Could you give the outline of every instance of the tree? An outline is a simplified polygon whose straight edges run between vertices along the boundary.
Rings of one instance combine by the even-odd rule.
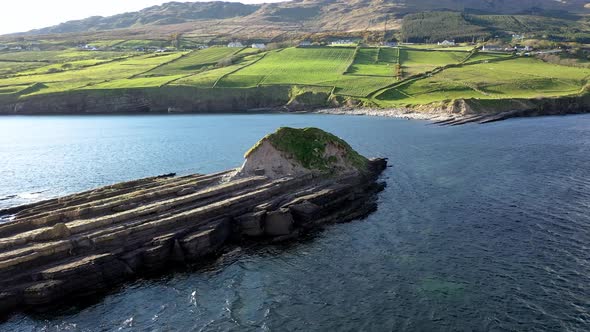
[[[180,49],[181,45],[181,40],[182,34],[180,33],[174,33],[169,36],[170,43],[171,41],[171,46],[176,48],[179,49]]]

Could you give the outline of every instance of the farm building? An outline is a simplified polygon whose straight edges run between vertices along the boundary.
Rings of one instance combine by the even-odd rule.
[[[526,37],[524,35],[518,34],[513,34],[512,37],[513,40],[522,40]]]
[[[299,44],[300,47],[305,47],[312,46],[312,45],[311,41],[301,41]]]
[[[455,46],[456,44],[454,40],[450,41],[449,40],[445,40],[441,42],[436,43],[440,46]]]
[[[347,39],[341,39],[343,40],[339,40],[333,41],[332,40],[331,45],[335,46],[336,45],[349,45],[354,44],[354,41]]]
[[[487,52],[501,52],[505,51],[505,48],[500,46],[489,46],[485,45],[482,47],[482,51]]]
[[[386,41],[383,45],[387,47],[395,47],[397,46],[397,42],[389,41],[387,43]]]
[[[251,48],[258,49],[266,49],[266,45],[262,43],[255,43],[251,45]]]
[[[231,42],[226,46],[228,47],[239,48],[244,47],[242,43],[240,42]]]

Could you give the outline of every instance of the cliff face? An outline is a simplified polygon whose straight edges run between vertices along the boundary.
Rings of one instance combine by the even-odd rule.
[[[99,90],[88,90],[35,96],[19,99],[6,100],[0,104],[0,114],[74,114],[101,113],[198,112],[217,112],[240,111],[259,108],[271,108],[286,105],[289,101],[290,87],[282,86],[269,86],[265,87],[232,89],[233,88],[214,89],[182,87],[168,87],[133,89]]]
[[[166,86],[157,88],[98,90],[85,90],[65,93],[30,96],[25,98],[5,97],[0,98],[0,114],[88,114],[99,113],[103,114],[130,113],[193,113],[238,112],[261,109],[282,109],[290,111],[307,111],[324,107],[340,107],[344,106],[356,108],[362,108],[364,104],[373,105],[367,101],[348,106],[353,100],[334,95],[325,89],[305,87],[277,86],[261,86],[253,88],[197,88],[177,86]],[[495,99],[460,99],[410,107],[402,110],[423,113],[434,117],[444,115],[454,119],[461,124],[469,122],[486,122],[502,120],[510,117],[574,114],[590,112],[590,92],[586,89],[577,95],[559,97]]]
[[[556,97],[530,98],[490,99],[458,99],[446,102],[439,102],[426,105],[413,106],[405,111],[421,113],[428,117],[445,119],[434,123],[446,125],[459,125],[476,122],[479,123],[486,123],[518,117],[526,117],[590,113],[590,92],[585,88],[580,94],[568,96]]]

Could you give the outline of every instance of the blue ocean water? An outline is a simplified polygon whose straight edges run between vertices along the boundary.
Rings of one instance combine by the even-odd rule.
[[[425,122],[383,118],[318,115],[169,115],[159,116],[0,117],[0,207],[75,192],[110,183],[171,172],[186,173],[206,173],[239,166],[244,152],[261,137],[280,126],[315,126],[338,134],[364,155],[388,157],[392,165],[383,176],[389,187],[379,197],[379,210],[364,220],[330,226],[300,242],[272,247],[235,249],[201,268],[131,283],[86,306],[43,315],[15,315],[0,324],[0,331],[196,331],[243,330],[412,331],[590,331],[590,115],[510,120],[493,124],[438,128]]]

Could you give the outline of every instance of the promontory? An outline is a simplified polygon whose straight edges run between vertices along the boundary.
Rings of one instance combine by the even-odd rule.
[[[225,246],[256,242],[269,243],[297,238],[301,234],[329,223],[345,222],[365,216],[377,208],[376,195],[385,186],[377,180],[388,162],[384,159],[367,159],[355,151],[342,139],[316,128],[280,128],[257,143],[245,156],[245,163],[239,168],[208,175],[196,174],[177,177],[171,174],[119,183],[80,193],[2,210],[0,215],[9,221],[0,225],[0,313],[52,306],[63,301],[93,296],[131,279],[153,272],[165,272],[170,266],[200,263],[222,251]]]

